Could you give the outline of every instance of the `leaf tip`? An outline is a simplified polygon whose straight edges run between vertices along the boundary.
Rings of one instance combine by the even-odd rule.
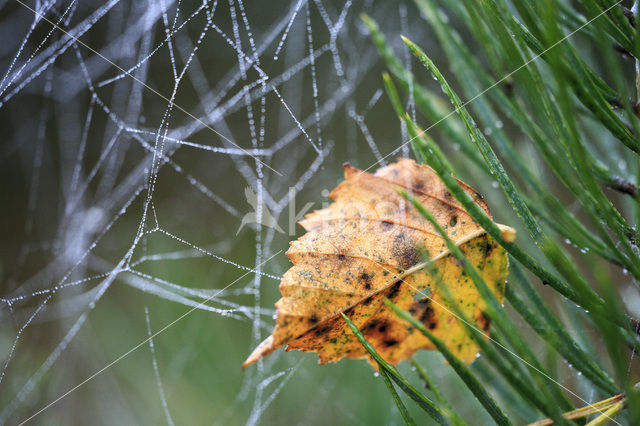
[[[504,241],[508,243],[514,242],[516,238],[516,230],[508,226],[504,225],[499,225],[499,226],[501,230],[501,236]]]
[[[400,36],[403,41],[414,54],[416,54],[416,52],[419,52],[419,48],[409,39],[403,35],[400,35]]]
[[[263,342],[259,344],[244,362],[242,365],[243,370],[248,366],[256,362],[261,358],[277,349],[274,344],[273,336],[270,336],[263,341]]]

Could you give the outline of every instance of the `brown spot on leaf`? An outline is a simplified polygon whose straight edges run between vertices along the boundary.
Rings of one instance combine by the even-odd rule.
[[[494,248],[492,244],[488,241],[486,241],[485,244],[484,251],[486,256],[489,256],[491,252]]]
[[[478,324],[482,329],[484,332],[488,332],[490,328],[490,321],[488,317],[486,316],[484,312],[481,312],[477,319],[478,323]]]
[[[401,268],[406,269],[420,262],[420,255],[413,242],[410,241],[402,231],[394,239],[392,247],[392,253],[398,264]]]
[[[330,325],[323,325],[325,326],[321,326],[314,329],[313,332],[316,336],[321,336],[327,334],[332,329]]]
[[[376,319],[375,319],[371,321],[364,326],[361,331],[364,332],[371,330],[375,328],[379,325],[380,321]]]
[[[433,331],[438,325],[438,320],[433,307],[429,298],[425,298],[413,303],[418,307],[416,310],[421,313],[418,319],[428,328]]]
[[[372,279],[375,275],[373,273],[369,274],[365,272],[363,272],[359,277],[359,279],[362,283],[365,289],[369,290],[372,286]]]
[[[402,281],[397,281],[392,286],[387,294],[387,298],[391,300],[392,300],[398,295],[400,288],[402,284]]]

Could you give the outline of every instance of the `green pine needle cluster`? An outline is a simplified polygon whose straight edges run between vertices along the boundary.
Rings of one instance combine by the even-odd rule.
[[[389,302],[390,308],[429,338],[463,382],[470,398],[475,397],[495,423],[503,425],[522,420],[539,424],[603,424],[608,422],[640,424],[640,394],[634,385],[639,381],[634,356],[640,344],[640,323],[622,302],[622,290],[639,292],[640,270],[640,191],[640,134],[638,97],[640,93],[640,39],[634,13],[615,0],[582,0],[578,5],[564,0],[514,1],[492,0],[465,0],[439,3],[435,0],[414,1],[434,33],[447,61],[436,65],[417,40],[402,39],[418,64],[410,71],[371,17],[362,17],[388,69],[382,81],[418,160],[430,165],[465,209],[509,253],[511,265],[504,308],[433,218],[410,194],[404,194],[443,236],[485,300],[492,329],[489,342],[468,324],[469,336],[481,347],[482,359],[467,367],[421,324]],[[421,366],[413,360],[414,367],[431,391],[421,392],[376,353],[353,324],[345,317],[357,337],[377,362],[382,376],[405,424],[415,424],[402,397],[407,396],[441,425],[466,423]],[[452,176],[475,182],[495,182],[501,193],[491,200],[494,213],[519,231],[518,242],[505,241],[499,228],[471,199]],[[564,380],[569,371],[577,372],[578,380]],[[437,80],[434,86],[425,75]]]

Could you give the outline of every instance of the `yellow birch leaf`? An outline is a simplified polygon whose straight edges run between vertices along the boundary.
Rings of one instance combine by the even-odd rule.
[[[321,364],[346,358],[366,358],[372,361],[339,314],[346,313],[380,355],[391,364],[411,358],[418,349],[435,349],[430,341],[417,330],[395,316],[382,301],[387,298],[425,324],[454,354],[468,364],[475,359],[478,349],[445,301],[437,282],[445,283],[460,308],[478,329],[488,334],[489,322],[483,313],[485,304],[470,277],[465,274],[460,262],[449,252],[444,241],[426,219],[398,193],[398,188],[408,191],[429,210],[478,271],[499,301],[503,302],[508,264],[506,253],[471,217],[455,199],[432,169],[408,159],[399,159],[396,163],[380,168],[373,175],[345,164],[345,180],[331,192],[330,197],[334,202],[326,208],[309,213],[300,224],[308,232],[292,243],[286,254],[294,264],[283,276],[280,285],[282,297],[276,304],[277,310],[276,326],[272,334],[258,346],[243,364],[243,368],[283,346],[288,350],[316,351]],[[462,187],[488,215],[489,210],[483,198],[470,186],[458,180]],[[425,266],[420,249],[427,251],[439,272],[440,280],[435,280]],[[502,227],[509,236],[516,237],[512,228]]]

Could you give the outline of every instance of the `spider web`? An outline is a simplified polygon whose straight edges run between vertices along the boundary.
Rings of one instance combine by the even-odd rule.
[[[167,0],[86,2],[75,1],[2,2],[0,20],[6,46],[0,53],[0,119],[7,130],[0,152],[4,198],[11,207],[1,214],[6,227],[2,266],[1,319],[0,423],[21,421],[142,340],[146,347],[122,359],[129,371],[142,371],[154,378],[149,407],[160,407],[160,416],[172,425],[178,391],[165,390],[169,373],[174,381],[187,370],[195,351],[207,351],[197,342],[202,333],[218,333],[209,373],[214,376],[233,366],[271,331],[279,277],[289,265],[281,250],[298,231],[290,224],[305,204],[335,185],[340,163],[346,160],[385,164],[382,156],[400,144],[380,141],[372,135],[381,134],[400,142],[399,127],[379,124],[370,118],[383,94],[379,87],[380,62],[358,16],[363,11],[379,17],[390,30],[408,32],[408,7],[363,1],[294,0],[290,2],[202,1]],[[300,369],[301,361],[288,361],[276,353],[241,375],[235,395],[216,407],[215,420],[257,423]],[[121,379],[106,373],[87,385],[87,395],[72,395],[60,401],[73,415],[50,408],[68,422],[82,422],[80,405],[108,394],[98,414],[107,422],[152,422],[156,414],[147,416],[132,407]],[[187,309],[196,311],[165,334],[153,334]],[[246,214],[252,210],[243,192],[255,194],[253,219],[239,230]],[[336,384],[325,380],[319,390],[326,396]],[[160,350],[163,338],[181,348]],[[263,226],[268,215],[282,228]],[[233,362],[221,361],[224,351],[233,354]],[[349,409],[341,408],[343,418],[354,418]]]

